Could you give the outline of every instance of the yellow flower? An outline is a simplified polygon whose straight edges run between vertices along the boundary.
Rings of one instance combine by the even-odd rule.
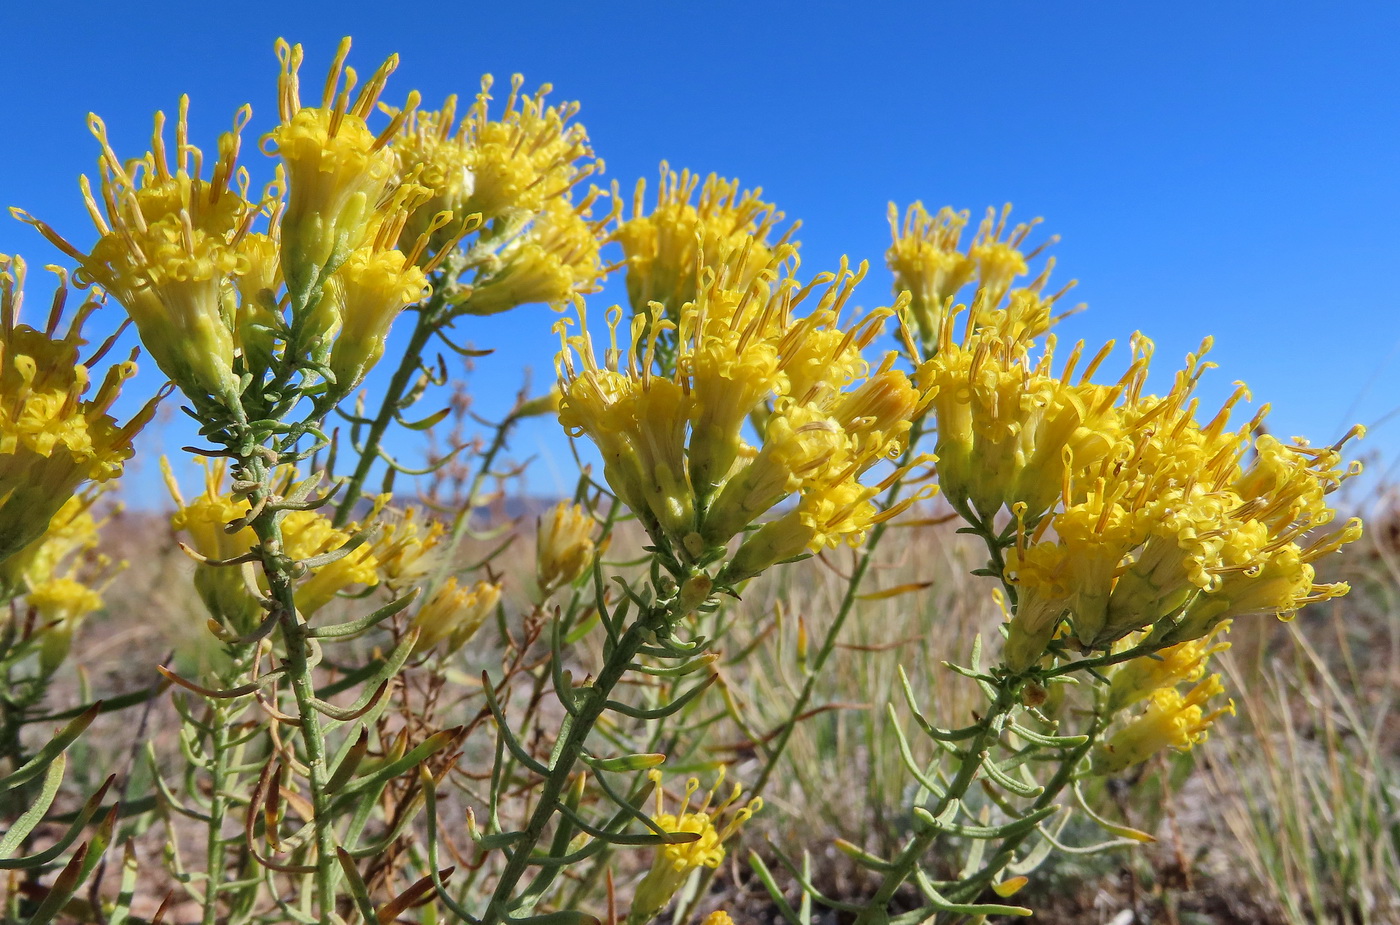
[[[691,800],[700,787],[699,780],[691,778],[676,813],[666,812],[661,771],[653,769],[648,774],[655,787],[657,806],[652,818],[658,828],[667,833],[693,833],[699,837],[692,841],[658,846],[651,869],[637,887],[627,921],[628,925],[641,925],[652,920],[663,910],[691,872],[701,867],[716,869],[726,855],[723,845],[763,804],[759,797],[736,809],[742,788],[736,783],[727,799],[717,805],[711,805],[725,777],[722,767],[719,776],[698,807],[691,809]]]
[[[998,215],[995,209],[989,207],[968,251],[968,258],[975,264],[978,289],[973,305],[988,310],[995,309],[1016,279],[1028,273],[1028,260],[1034,257],[1042,248],[1027,254],[1021,250],[1030,233],[1041,220],[1037,219],[1016,226],[1008,232],[1006,227],[1011,207],[1008,203]]]
[[[76,580],[66,577],[46,580],[38,584],[29,592],[28,602],[37,612],[40,620],[48,624],[43,631],[39,660],[41,673],[46,676],[51,675],[63,662],[70,651],[72,636],[84,617],[102,606],[102,600],[99,594]]]
[[[369,586],[378,583],[377,561],[371,544],[363,543],[342,557],[315,568],[296,588],[297,609],[308,617],[333,599],[339,593],[357,586]],[[282,521],[284,552],[294,560],[303,560],[339,550],[350,542],[357,527],[353,524],[346,530],[336,529],[328,518],[314,511],[290,511]]]
[[[1215,637],[1228,631],[1229,623],[1219,624],[1208,636],[1161,649],[1149,656],[1142,656],[1123,663],[1114,669],[1109,679],[1108,711],[1112,713],[1137,703],[1161,689],[1174,688],[1182,683],[1199,681],[1204,674],[1207,661],[1215,654],[1230,649],[1230,642],[1212,642]],[[1134,644],[1137,640],[1125,640],[1126,645]]]
[[[460,211],[481,214],[486,222],[523,213],[530,214],[541,212],[549,200],[562,196],[585,177],[602,170],[603,162],[594,159],[583,125],[570,122],[580,109],[576,101],[553,107],[544,102],[552,87],[544,83],[534,95],[522,94],[523,75],[512,75],[511,91],[499,120],[488,119],[492,75],[483,75],[480,92],[463,125],[468,150],[467,163],[471,187]]]
[[[760,198],[762,190],[742,190],[738,180],[726,180],[711,174],[702,181],[687,169],[677,175],[663,162],[655,206],[650,214],[645,213],[646,182],[639,179],[634,195],[632,218],[622,222],[612,236],[622,247],[627,271],[626,280],[628,295],[634,314],[647,315],[650,302],[661,303],[664,316],[675,321],[683,304],[700,298],[703,269],[727,266],[731,275],[724,288],[742,293],[769,264],[776,247],[786,244],[795,226],[774,243],[766,240],[784,215]],[[746,254],[740,262],[730,261],[731,253],[741,251]],[[692,203],[699,187],[699,203]]]
[[[575,207],[566,194],[548,199],[529,228],[505,245],[500,254],[491,259],[460,308],[462,314],[493,315],[528,303],[542,303],[561,308],[576,296],[597,291],[605,271],[599,257],[599,245],[606,219],[595,221],[590,216],[597,194],[596,189]]]
[[[791,278],[775,279],[782,255],[740,293],[725,287],[745,264],[747,252],[734,250],[707,280],[698,300],[682,304],[676,324],[663,316],[663,306],[653,302],[650,317],[634,316],[626,352],[616,346],[620,309],[611,311],[612,343],[599,366],[586,327],[578,336],[565,336],[559,361],[562,393],[560,419],[575,437],[586,433],[602,450],[607,481],[658,541],[692,564],[708,564],[721,557],[729,540],[783,500],[797,494],[800,529],[792,524],[750,537],[742,569],[727,574],[737,582],[755,565],[844,542],[857,542],[868,527],[897,512],[879,512],[871,501],[878,489],[858,481],[877,463],[901,455],[912,419],[922,413],[927,401],[887,355],[873,374],[863,354],[893,312],[882,308],[843,326],[839,315],[866,268],[822,274],[805,287]],[[660,360],[660,343],[674,331],[672,364]],[[802,317],[795,314],[800,303],[819,290],[816,307]],[[760,441],[753,447],[744,439],[751,423]],[[805,537],[795,551],[788,552],[799,535]]]
[[[1360,521],[1313,539],[1308,534],[1334,517],[1325,497],[1357,470],[1341,465],[1342,442],[1329,447],[1286,446],[1267,434],[1255,439],[1264,411],[1234,431],[1227,426],[1232,408],[1248,394],[1243,385],[1205,424],[1196,420],[1195,388],[1209,365],[1203,359],[1210,343],[1191,356],[1165,397],[1141,395],[1151,343],[1137,338],[1134,364],[1115,390],[1123,395],[1122,404],[1106,410],[1094,433],[1101,449],[1085,456],[1074,442],[1065,444],[1058,507],[1036,524],[1022,507],[1023,530],[1007,561],[1007,576],[1020,588],[1019,605],[1009,628],[1006,665],[1014,671],[1026,670],[1040,658],[1064,616],[1082,647],[1102,650],[1136,630],[1156,626],[1151,638],[1165,646],[1205,637],[1222,620],[1261,613],[1287,616],[1306,603],[1347,593],[1345,584],[1315,584],[1311,562],[1360,537]],[[964,458],[997,470],[996,453]]]
[[[459,586],[455,577],[449,577],[429,601],[422,605],[410,625],[421,631],[413,649],[413,655],[420,655],[441,644],[446,655],[454,653],[472,638],[497,605],[503,589],[501,584],[482,581],[471,587]]]
[[[331,278],[327,294],[336,307],[340,325],[330,350],[329,367],[335,378],[333,394],[345,395],[358,384],[381,357],[391,324],[402,309],[426,297],[430,289],[423,271],[415,264],[414,257],[393,248],[402,227],[403,216],[402,212],[381,224],[372,239],[349,254]]]
[[[592,563],[596,548],[592,536],[596,525],[592,516],[581,506],[560,502],[542,515],[537,524],[536,573],[541,592],[546,595],[555,589],[570,584],[579,578]]]
[[[171,527],[188,535],[190,548],[204,558],[217,561],[233,559],[248,553],[257,543],[256,533],[248,525],[230,533],[227,527],[246,516],[249,510],[247,499],[236,499],[222,489],[227,464],[224,459],[202,460],[205,473],[205,491],[187,502],[181,493],[168,460],[162,456],[161,467],[167,486],[176,504],[176,510],[171,517]],[[242,569],[236,566],[219,566],[199,562],[195,564],[194,585],[203,603],[214,618],[240,635],[249,632],[257,625],[261,607],[251,591]]]
[[[707,915],[701,925],[734,925],[734,920],[730,917],[728,913],[722,910],[717,910]]]
[[[1118,385],[1107,387],[1071,378],[1083,345],[1076,345],[1060,374],[1053,373],[1054,345],[1052,338],[1038,359],[1032,360],[1027,330],[1012,338],[976,330],[960,343],[953,339],[957,310],[945,316],[936,352],[918,368],[918,383],[933,392],[932,407],[937,423],[938,472],[943,493],[956,509],[987,521],[1002,508],[1024,504],[1023,520],[1033,527],[1061,496],[1068,464],[1076,471],[1091,471],[1108,455],[1122,435],[1115,404],[1126,386],[1145,370],[1145,360],[1140,354]],[[1092,371],[1106,354],[1106,347],[1089,366]]]
[[[110,146],[103,121],[91,115],[89,128],[102,146],[100,208],[86,177],[81,180],[83,195],[100,236],[89,255],[82,253],[49,226],[21,212],[16,212],[79,264],[78,283],[98,283],[121,303],[136,325],[142,341],[161,370],[196,403],[207,396],[227,406],[237,400],[237,377],[233,368],[235,352],[235,308],[229,281],[254,270],[239,242],[248,232],[260,208],[248,201],[247,174],[236,169],[241,129],[252,113],[246,106],[238,112],[232,131],[221,135],[210,180],[199,177],[204,155],[188,142],[188,97],[182,97],[178,114],[174,165],[167,159],[164,113],[157,113],[150,151],[139,160],[124,163]]]
[[[694,493],[690,485],[685,458],[685,439],[691,398],[677,381],[646,374],[626,375],[613,368],[598,366],[586,330],[578,338],[566,339],[562,357],[560,422],[574,437],[587,433],[600,449],[604,462],[604,476],[620,498],[634,510],[654,537],[669,536],[677,541],[695,530]],[[583,367],[574,368],[571,355],[576,345]],[[615,325],[619,314],[611,312],[611,323]],[[587,324],[580,305],[581,322]],[[614,366],[618,360],[609,352]]]
[[[972,278],[976,270],[974,261],[958,249],[961,235],[969,219],[967,211],[957,212],[945,206],[931,217],[921,202],[915,202],[906,212],[901,227],[898,208],[890,202],[888,212],[893,242],[886,254],[887,263],[894,276],[895,292],[907,291],[912,295],[909,310],[924,344],[932,344],[941,328],[949,302]]]
[[[55,576],[62,562],[97,547],[99,524],[90,513],[101,489],[85,491],[68,499],[52,519],[43,533],[21,550],[0,563],[0,602],[7,600]]]
[[[960,250],[960,239],[968,221],[968,213],[945,207],[932,217],[918,201],[907,210],[901,226],[897,207],[891,202],[888,213],[894,241],[886,256],[895,278],[895,292],[909,291],[908,313],[913,317],[925,354],[935,353],[947,340],[943,331],[951,317],[954,297],[970,282],[976,281],[967,332],[969,336],[980,331],[1004,338],[1026,342],[1048,330],[1054,321],[1049,309],[1074,283],[1052,296],[1041,297],[1055,262],[1050,258],[1041,273],[1024,288],[1011,288],[1016,279],[1029,273],[1029,261],[1058,240],[1053,238],[1028,253],[1022,249],[1039,219],[1007,229],[1010,206],[1005,206],[1000,214],[989,208],[966,252]]]
[[[1174,688],[1159,689],[1150,694],[1145,711],[1131,719],[1099,746],[1094,758],[1093,769],[1100,774],[1112,774],[1143,761],[1167,748],[1185,751],[1206,738],[1211,723],[1222,715],[1235,713],[1233,700],[1207,713],[1206,706],[1210,699],[1225,692],[1218,675],[1212,675],[1201,680],[1184,696]]]
[[[767,511],[802,488],[804,481],[837,455],[846,453],[848,441],[838,422],[812,405],[783,401],[765,423],[763,443],[751,461],[728,479],[715,501],[706,522],[706,538],[712,545],[724,543]]]
[[[399,59],[391,55],[372,75],[351,104],[354,71],[344,69],[351,41],[343,39],[329,72],[320,107],[302,107],[298,75],[303,49],[279,39],[276,48],[281,67],[279,82],[279,109],[282,123],[264,138],[264,149],[281,156],[286,165],[289,199],[281,223],[281,266],[296,307],[310,298],[315,287],[336,271],[367,238],[378,207],[398,175],[397,157],[389,145],[419,101],[416,91],[381,133],[372,132],[366,123]]]
[[[85,481],[105,482],[121,474],[123,464],[132,454],[132,439],[154,412],[154,401],[146,405],[128,424],[119,427],[108,413],[124,381],[134,375],[137,367],[130,360],[110,366],[93,396],[89,367],[105,350],[85,362],[80,356],[82,324],[97,304],[85,301],[61,337],[54,336],[60,317],[53,314],[46,332],[18,323],[23,293],[24,263],[0,254],[0,562],[19,552],[43,534],[49,523]],[[61,288],[54,304],[62,305],[65,291]]]
[[[285,325],[278,307],[278,291],[282,283],[280,259],[280,228],[274,223],[267,233],[248,233],[236,245],[246,261],[247,272],[233,279],[239,296],[234,327],[235,348],[242,356],[245,368],[257,377],[264,375],[273,365],[275,344],[278,337],[283,336]]]
[[[522,75],[512,77],[512,89],[503,115],[494,121],[488,117],[492,76],[482,77],[482,90],[460,124],[455,124],[457,99],[450,95],[441,111],[410,114],[391,145],[401,158],[403,174],[431,190],[431,197],[413,212],[406,229],[413,238],[429,230],[438,213],[451,212],[452,221],[434,230],[431,245],[434,251],[465,231],[470,214],[480,214],[486,224],[502,220],[507,227],[545,210],[550,202],[568,198],[569,191],[583,179],[602,169],[602,161],[595,161],[583,126],[570,122],[579,109],[576,103],[548,107],[544,101],[551,88],[546,84],[534,95],[521,94]]]
[[[440,520],[426,518],[418,508],[409,508],[402,512],[387,512],[379,517],[381,533],[372,548],[379,577],[391,592],[397,594],[425,579],[437,564],[438,556],[435,550],[446,528]]]

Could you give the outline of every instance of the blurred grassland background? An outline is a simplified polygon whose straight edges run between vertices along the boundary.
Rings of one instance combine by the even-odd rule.
[[[1400,919],[1400,621],[1396,619],[1400,559],[1389,520],[1327,574],[1353,582],[1352,596],[1306,609],[1291,625],[1266,619],[1232,634],[1233,650],[1219,657],[1239,714],[1218,722],[1207,742],[1186,754],[1165,753],[1122,775],[1095,784],[1087,799],[1113,821],[1153,834],[1155,843],[1094,854],[1054,853],[1019,896],[1043,923],[1169,922],[1184,925],[1243,925],[1247,923],[1395,923]],[[981,702],[971,682],[941,668],[943,660],[966,660],[974,633],[993,641],[1001,619],[986,580],[968,575],[984,554],[974,539],[953,534],[951,523],[900,528],[882,544],[864,596],[813,702],[822,705],[801,721],[768,791],[769,807],[745,829],[745,844],[762,852],[812,850],[814,878],[828,894],[857,897],[870,888],[864,874],[834,846],[839,837],[874,853],[889,853],[907,830],[911,786],[886,711],[892,708],[902,727],[912,726],[897,673],[903,666],[930,721],[966,723]],[[743,601],[723,614],[732,625],[720,667],[722,689],[695,718],[721,717],[708,738],[710,752],[674,760],[726,760],[738,780],[758,767],[752,739],[780,726],[802,682],[803,638],[819,640],[839,601],[853,556],[847,550],[775,571],[750,587]],[[67,677],[102,691],[135,689],[151,682],[150,665],[158,660],[190,674],[218,655],[218,644],[192,616],[201,606],[189,582],[171,580],[192,566],[176,548],[163,518],[126,512],[106,541],[133,562],[108,592],[108,610],[84,624]],[[124,755],[138,719],[161,755],[178,757],[170,741],[179,725],[168,698],[159,698],[145,714],[102,717],[82,741],[91,759],[75,761],[94,784],[110,770],[141,776],[141,762]],[[779,921],[739,852],[731,853],[717,886],[738,922]],[[484,634],[460,654],[448,680],[469,690],[482,669],[499,665],[501,654]],[[529,589],[533,522],[529,522],[499,562],[507,588]],[[642,538],[625,523],[613,541],[613,560],[633,556]],[[1089,845],[1105,838],[1087,820],[1061,834],[1067,844]],[[720,698],[735,698],[756,721],[743,730],[724,718]],[[158,826],[143,838],[143,851],[158,852],[163,834]],[[463,772],[491,757],[468,749]],[[928,760],[929,741],[913,741],[917,760]],[[576,656],[583,672],[599,658],[586,650]],[[949,845],[945,857],[960,860],[968,846]],[[487,552],[484,544],[462,550],[466,560]],[[881,599],[881,592],[908,586],[908,592]],[[616,876],[628,877],[625,853]],[[443,830],[461,826],[448,815]]]

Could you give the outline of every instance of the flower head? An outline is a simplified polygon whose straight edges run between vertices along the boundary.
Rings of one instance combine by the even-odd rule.
[[[538,522],[536,551],[537,579],[542,593],[547,594],[578,579],[592,563],[596,548],[592,535],[596,527],[595,519],[581,506],[560,502],[541,516]]]
[[[607,219],[592,219],[592,208],[598,196],[596,188],[578,204],[572,203],[567,193],[547,200],[528,228],[509,241],[481,270],[480,276],[459,309],[465,314],[492,315],[529,303],[542,303],[561,308],[576,296],[597,291],[604,273],[599,254],[599,245]]]
[[[367,121],[399,59],[391,55],[373,74],[351,103],[350,97],[356,78],[354,69],[345,67],[351,40],[343,39],[330,69],[319,107],[303,107],[298,75],[303,49],[279,39],[276,48],[281,67],[279,82],[279,110],[282,123],[265,137],[264,148],[281,156],[287,170],[288,202],[281,223],[281,269],[296,302],[338,268],[366,239],[380,203],[398,177],[397,156],[388,145],[418,103],[416,91],[381,133],[370,130]]]
[[[970,245],[963,251],[959,242],[970,215],[944,207],[931,216],[919,201],[908,208],[901,225],[897,207],[891,202],[888,213],[894,242],[885,256],[894,276],[895,292],[910,292],[908,308],[926,355],[938,351],[957,293],[975,280],[968,334],[980,329],[995,330],[999,335],[1029,340],[1045,332],[1053,323],[1049,308],[1069,287],[1047,298],[1041,295],[1055,262],[1051,257],[1040,274],[1025,287],[1013,288],[1013,282],[1029,273],[1029,262],[1058,239],[1053,238],[1032,250],[1025,250],[1025,243],[1040,219],[1006,228],[1011,206],[1005,206],[999,213],[989,208]]]
[[[893,311],[879,308],[856,321],[842,323],[842,310],[865,268],[821,275],[807,285],[778,276],[786,255],[776,251],[765,269],[738,292],[727,287],[740,277],[750,252],[738,249],[707,279],[698,299],[684,304],[675,323],[665,317],[659,304],[632,320],[628,349],[616,346],[621,311],[611,312],[612,342],[600,366],[587,331],[567,337],[559,360],[562,394],[559,420],[576,435],[587,434],[602,450],[607,480],[619,497],[635,510],[653,537],[692,563],[714,562],[732,538],[783,500],[796,495],[801,529],[750,536],[760,544],[743,555],[746,574],[730,573],[731,581],[745,577],[772,552],[789,549],[800,534],[803,541],[783,558],[843,542],[858,542],[866,528],[895,512],[879,512],[870,500],[878,489],[859,481],[875,464],[901,455],[910,423],[926,406],[925,394],[894,368],[890,355],[873,371],[863,354]],[[659,345],[665,335],[672,336],[674,363],[661,363]],[[797,310],[810,296],[817,303],[803,315]]]
[[[172,529],[184,532],[189,538],[189,545],[202,560],[195,564],[194,585],[205,607],[216,620],[239,634],[248,633],[257,623],[261,608],[240,568],[228,565],[210,564],[238,558],[248,553],[257,542],[256,533],[245,523],[231,532],[230,527],[245,519],[251,507],[246,499],[234,497],[223,488],[226,469],[225,459],[202,460],[205,477],[203,493],[186,502],[168,460],[162,457],[161,466],[167,487],[176,505],[171,521]]]
[[[1109,678],[1108,711],[1115,712],[1139,702],[1160,690],[1199,681],[1205,673],[1207,663],[1212,656],[1230,648],[1230,642],[1213,640],[1229,629],[1228,621],[1219,625],[1208,636],[1164,648],[1148,656],[1139,656],[1116,667]]]
[[[1112,774],[1143,761],[1168,748],[1185,751],[1206,738],[1211,724],[1220,716],[1235,713],[1233,700],[1207,712],[1208,703],[1225,691],[1218,675],[1211,675],[1199,681],[1184,695],[1174,687],[1158,689],[1149,695],[1146,709],[1129,720],[1099,746],[1094,758],[1094,769],[1101,774]]]
[[[356,539],[357,525],[351,524],[344,530],[335,528],[329,519],[315,511],[291,511],[283,518],[282,529],[285,553],[294,560],[304,560],[348,549],[343,555],[310,570],[310,574],[296,588],[297,610],[308,616],[327,604],[341,592],[360,586],[371,586],[378,583],[377,560],[372,545],[360,538],[358,545],[351,545]]]
[[[499,602],[503,589],[500,583],[481,581],[472,586],[459,585],[455,577],[449,577],[415,615],[411,625],[419,630],[420,634],[413,648],[413,655],[423,654],[441,644],[445,654],[453,654],[472,638]]]
[[[329,354],[329,369],[334,378],[334,393],[344,395],[354,388],[381,357],[392,322],[405,307],[423,299],[429,292],[427,278],[414,259],[426,244],[426,235],[408,255],[395,248],[407,211],[397,210],[381,217],[371,238],[350,253],[329,279],[323,300],[332,304],[339,324]]]
[[[379,578],[392,593],[399,593],[427,577],[439,561],[440,555],[436,548],[447,528],[441,520],[425,516],[421,509],[410,507],[403,511],[384,512],[378,519],[380,534],[372,546]]]
[[[703,179],[687,170],[676,173],[663,163],[654,207],[650,213],[645,212],[646,182],[639,179],[634,195],[632,218],[620,223],[612,237],[623,247],[628,295],[634,314],[648,315],[650,302],[661,303],[665,317],[676,320],[682,305],[700,298],[704,270],[728,266],[733,277],[726,286],[729,290],[741,292],[769,265],[774,249],[787,244],[795,225],[774,242],[767,239],[784,215],[762,199],[762,189],[743,190],[738,180],[726,180],[712,174]],[[728,263],[731,252],[745,251],[744,260]]]
[[[48,624],[43,634],[39,658],[41,673],[51,675],[67,657],[74,632],[85,617],[102,606],[102,598],[97,592],[71,577],[46,579],[31,589],[27,601],[37,612],[40,620]]]
[[[456,123],[457,99],[450,96],[441,111],[410,113],[391,146],[401,159],[403,173],[431,191],[430,197],[411,214],[407,232],[415,237],[425,232],[438,214],[449,212],[453,220],[433,230],[433,250],[469,229],[468,218],[475,213],[496,232],[512,233],[529,217],[545,211],[550,202],[569,199],[569,191],[583,179],[602,170],[602,162],[594,159],[584,127],[573,120],[579,104],[548,105],[545,99],[552,88],[545,84],[534,94],[522,94],[523,76],[514,74],[504,112],[496,119],[490,118],[492,76],[483,76],[480,93],[460,123]]]
[[[697,778],[687,781],[686,791],[675,813],[667,812],[661,772],[654,769],[648,773],[655,787],[657,806],[652,818],[657,827],[666,833],[687,833],[697,836],[692,840],[658,846],[651,868],[636,890],[627,922],[631,925],[648,922],[663,910],[691,872],[701,867],[717,868],[726,854],[723,845],[764,803],[757,797],[738,807],[742,787],[736,783],[725,800],[715,805],[715,796],[724,783],[723,768],[699,805],[692,809],[691,800],[701,787]]]
[[[1235,429],[1228,424],[1233,407],[1248,396],[1242,384],[1211,420],[1197,420],[1194,390],[1208,364],[1203,359],[1210,343],[1191,356],[1164,397],[1141,394],[1151,344],[1137,337],[1131,370],[1110,393],[1118,403],[1099,405],[1093,428],[1057,429],[1062,440],[1061,488],[1042,514],[1024,497],[1015,500],[1023,528],[1007,559],[1007,575],[1021,591],[1007,646],[1007,667],[1020,672],[1037,662],[1065,617],[1081,647],[1105,650],[1131,633],[1155,626],[1151,639],[1165,647],[1206,637],[1221,621],[1264,612],[1287,616],[1306,603],[1344,594],[1346,585],[1315,584],[1311,562],[1360,536],[1359,520],[1319,537],[1309,533],[1333,519],[1325,497],[1356,470],[1341,465],[1341,444],[1316,450],[1298,442],[1289,447],[1267,434],[1256,437],[1265,410]],[[994,453],[977,457],[997,472]]]
[[[105,348],[86,360],[81,357],[82,325],[97,303],[85,301],[61,336],[57,334],[67,290],[61,287],[54,301],[55,309],[43,331],[19,322],[23,295],[24,263],[18,259],[0,255],[0,562],[17,553],[41,536],[55,515],[85,481],[106,482],[120,474],[124,463],[132,454],[132,439],[154,412],[154,402],[147,405],[128,423],[120,427],[108,412],[126,379],[135,374],[136,364],[130,360],[111,365],[92,395],[90,366],[99,360]]]
[[[951,299],[971,280],[976,270],[976,263],[960,249],[959,242],[970,215],[944,206],[934,216],[928,213],[922,202],[915,202],[906,212],[901,226],[897,206],[890,202],[888,212],[893,242],[886,254],[887,263],[893,273],[895,292],[908,291],[911,295],[909,310],[924,341],[929,343],[936,337]]]
[[[21,550],[0,562],[0,602],[8,600],[57,575],[63,563],[97,547],[100,524],[90,512],[102,490],[88,490],[69,498],[52,518],[44,532]]]

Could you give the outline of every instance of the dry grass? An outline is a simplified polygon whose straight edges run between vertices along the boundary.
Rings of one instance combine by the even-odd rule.
[[[1051,861],[1022,896],[1050,923],[1400,922],[1400,737],[1392,704],[1400,693],[1400,625],[1394,600],[1400,581],[1393,549],[1377,545],[1351,567],[1358,593],[1290,628],[1267,624],[1237,628],[1227,667],[1239,710],[1196,755],[1160,760],[1104,787],[1098,797],[1123,821],[1156,833],[1158,843],[1135,852]],[[947,725],[965,724],[978,704],[975,688],[941,667],[944,660],[965,662],[975,633],[995,646],[1000,618],[987,581],[966,574],[980,562],[978,544],[946,527],[921,526],[891,532],[863,589],[870,592],[909,586],[907,594],[862,602],[816,692],[814,711],[801,722],[766,796],[768,807],[746,830],[746,842],[764,852],[810,850],[815,878],[832,894],[856,897],[870,888],[864,874],[831,844],[839,836],[875,853],[890,853],[908,829],[912,789],[894,746],[885,704],[907,722],[896,669],[904,666],[929,717]],[[837,609],[853,554],[842,552],[779,570],[747,589],[743,601],[714,619],[727,623],[720,679],[748,724],[732,723],[716,690],[690,715],[691,731],[685,766],[728,761],[737,780],[753,779],[760,765],[754,740],[780,727],[803,681],[803,637],[809,658]],[[158,515],[124,514],[113,522],[106,541],[131,563],[109,590],[107,613],[88,622],[74,651],[82,673],[69,672],[51,700],[53,708],[151,684],[156,663],[199,676],[223,657],[203,626],[200,605],[188,581],[190,567]],[[178,718],[167,695],[147,706],[103,717],[82,741],[70,787],[90,790],[110,771],[121,775],[129,800],[150,791],[138,744],[146,737],[167,772],[179,763]],[[501,650],[483,642],[449,674],[467,693],[419,690],[416,696],[433,699],[434,722],[456,721],[479,708],[473,677],[499,660]],[[737,851],[719,880],[728,907],[756,922],[771,918]],[[157,898],[170,883],[156,875],[165,828],[136,817],[127,822],[150,876],[141,892]],[[524,535],[500,562],[508,580],[523,588],[532,551]],[[448,829],[482,794],[466,783],[443,807]],[[580,676],[597,663],[596,640],[584,640],[574,658]],[[469,771],[490,763],[489,749],[467,740],[465,762]],[[635,857],[612,860],[619,885],[639,868]],[[188,858],[198,859],[197,834],[175,832]],[[625,529],[611,547],[616,558],[637,547]]]

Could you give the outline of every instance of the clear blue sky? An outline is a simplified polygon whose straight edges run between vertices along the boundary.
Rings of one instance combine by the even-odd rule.
[[[250,140],[275,120],[276,36],[306,45],[308,83],[317,85],[340,35],[355,36],[351,62],[366,73],[391,51],[403,56],[388,98],[417,87],[431,106],[451,91],[470,97],[482,72],[555,84],[555,99],[578,99],[595,147],[626,190],[638,176],[655,177],[658,162],[743,178],[803,223],[804,272],[828,268],[843,252],[874,265],[860,296],[866,306],[887,302],[885,207],[889,200],[981,209],[1007,201],[1060,236],[1058,280],[1076,279],[1089,311],[1063,325],[1061,337],[1098,343],[1140,329],[1158,341],[1158,371],[1165,373],[1208,332],[1216,336],[1214,397],[1241,378],[1274,407],[1274,431],[1331,441],[1353,421],[1373,423],[1400,405],[1400,224],[1400,54],[1400,3],[779,3],[232,3],[115,14],[108,4],[51,2],[7,8],[0,77],[5,93],[5,141],[0,146],[0,205],[20,205],[86,244],[90,228],[77,196],[77,174],[93,171],[97,150],[84,125],[89,110],[104,117],[119,153],[144,151],[152,112],[190,93],[194,139],[208,148],[244,101],[256,109]],[[478,364],[478,409],[488,414],[503,407],[523,365],[531,365],[541,386],[552,376],[551,313],[539,305],[471,326],[464,336],[498,353]],[[0,219],[0,252],[22,252],[35,267],[58,256],[31,228]],[[516,443],[518,454],[551,453],[567,480],[563,443],[548,427],[535,426]],[[1398,456],[1400,422],[1377,427],[1362,448]],[[542,493],[557,489],[546,464],[531,482]],[[47,296],[42,272],[32,273],[31,307]],[[135,479],[149,491],[156,468],[149,458]],[[163,442],[172,451],[188,438],[175,430]]]

